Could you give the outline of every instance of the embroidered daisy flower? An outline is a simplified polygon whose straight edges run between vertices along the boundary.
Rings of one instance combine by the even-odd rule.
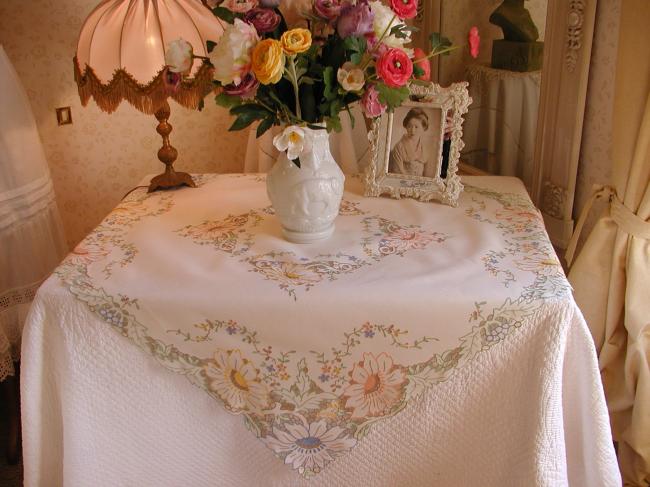
[[[518,269],[525,271],[533,272],[539,275],[548,276],[556,275],[562,272],[561,264],[555,257],[547,254],[541,254],[543,255],[527,256],[515,262]]]
[[[248,360],[244,358],[239,350],[233,350],[227,351],[219,349],[215,352],[214,361],[208,361],[203,370],[208,382],[209,389],[217,393],[231,411],[236,412],[259,412],[268,405],[268,392],[265,385],[259,381],[258,372]]]
[[[276,454],[285,455],[284,462],[291,465],[293,469],[297,469],[301,474],[306,471],[314,473],[318,473],[321,469],[341,453],[349,450],[355,446],[356,440],[348,435],[346,431],[340,427],[336,426],[328,430],[326,420],[321,420],[308,424],[303,418],[303,424],[285,424],[286,431],[273,426],[273,434],[266,437],[264,441]]]
[[[431,234],[415,228],[402,228],[400,227],[393,230],[379,242],[379,250],[382,255],[395,254],[401,254],[412,249],[423,249],[434,240],[439,242],[445,240],[440,236],[435,234]]]
[[[100,260],[107,256],[110,252],[95,244],[80,242],[68,256],[69,261],[76,265],[81,265],[86,266],[91,264],[96,261]]]
[[[308,285],[320,282],[322,278],[318,274],[311,271],[304,265],[290,262],[273,262],[267,267],[259,269],[269,279],[274,280],[289,285]]]
[[[353,408],[352,418],[365,418],[369,416],[379,416],[387,414],[392,407],[398,402],[402,395],[402,385],[405,381],[404,373],[399,367],[394,366],[392,358],[387,353],[383,352],[377,356],[371,353],[363,353],[363,361],[354,365],[351,375],[352,380],[344,392],[344,396],[348,397],[344,406],[348,409]]]

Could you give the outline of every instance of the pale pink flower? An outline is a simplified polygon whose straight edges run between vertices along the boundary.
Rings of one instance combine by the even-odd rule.
[[[251,68],[251,51],[260,39],[254,26],[248,24],[237,18],[234,23],[226,28],[217,45],[209,54],[210,61],[214,68],[214,79],[221,82],[223,86],[231,84],[239,85],[246,74],[250,72]]]
[[[470,30],[468,35],[468,39],[470,50],[470,55],[475,59],[478,57],[480,48],[480,37],[478,29],[475,25]]]
[[[365,91],[361,99],[361,105],[365,115],[369,118],[374,118],[379,116],[385,112],[387,108],[387,106],[379,101],[379,94],[374,85],[370,85]]]
[[[90,243],[80,242],[68,256],[68,260],[77,265],[87,266],[94,262],[102,259],[108,255],[109,251],[95,244]]]
[[[364,353],[362,362],[355,364],[351,376],[352,380],[344,392],[344,396],[348,397],[345,405],[346,409],[353,408],[352,418],[366,418],[372,416],[382,416],[388,414],[391,408],[396,405],[402,396],[402,386],[405,381],[404,372],[398,367],[394,366],[392,359],[387,353],[383,352],[376,356],[371,353]]]

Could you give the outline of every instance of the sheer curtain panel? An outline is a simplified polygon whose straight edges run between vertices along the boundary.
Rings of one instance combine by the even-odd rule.
[[[21,331],[29,306],[39,285],[58,263],[66,252],[66,245],[48,167],[28,98],[13,67],[2,46],[0,46],[0,377],[0,382],[14,373],[13,361],[19,360]]]

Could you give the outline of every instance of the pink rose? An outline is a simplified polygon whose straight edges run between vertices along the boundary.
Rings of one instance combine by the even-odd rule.
[[[243,76],[239,84],[230,84],[223,87],[224,94],[225,93],[232,96],[238,96],[244,99],[248,99],[253,98],[256,94],[259,86],[259,82],[252,73],[248,73]]]
[[[274,10],[265,8],[254,8],[246,13],[244,17],[244,21],[249,24],[253,25],[259,34],[273,32],[280,23],[281,17]]]
[[[427,57],[426,53],[420,48],[414,48],[414,61],[415,66],[419,67],[424,73],[416,78],[425,81],[430,81],[431,77],[431,65],[430,61]]]
[[[162,78],[165,90],[170,95],[177,92],[179,89],[182,81],[182,77],[181,73],[174,72],[170,70],[168,66],[164,68]]]
[[[326,20],[331,21],[335,20],[339,16],[341,12],[341,5],[340,0],[315,0],[313,7],[315,13],[320,17]]]
[[[389,49],[388,45],[382,42],[378,44],[378,38],[373,32],[364,36],[367,42],[367,51],[371,54],[374,59],[378,59]]]
[[[413,64],[411,60],[403,50],[395,48],[391,48],[386,51],[378,60],[376,64],[377,75],[382,79],[387,86],[397,88],[406,85],[413,72]]]
[[[409,19],[414,18],[417,14],[417,8],[418,4],[417,0],[391,0],[391,8],[399,18],[404,19]]]
[[[361,99],[361,105],[365,115],[369,118],[374,118],[379,116],[385,112],[387,107],[379,101],[379,94],[374,85],[370,85],[366,90]]]
[[[480,42],[480,38],[478,28],[474,25],[470,30],[468,36],[469,45],[470,49],[470,55],[475,59],[479,56]]]
[[[337,32],[341,38],[345,38],[353,36],[359,37],[373,32],[373,23],[374,15],[367,1],[368,0],[361,0],[355,4],[348,1],[343,4],[341,8],[341,13],[337,23]]]

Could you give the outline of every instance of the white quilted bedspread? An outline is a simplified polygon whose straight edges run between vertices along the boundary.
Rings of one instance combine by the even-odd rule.
[[[249,330],[239,323],[252,316],[250,309],[221,326],[217,320],[186,327],[172,305],[159,315],[146,306],[152,298],[139,272],[138,253],[130,243],[143,245],[142,231],[153,227],[123,219],[138,212],[138,198],[123,203],[67,260],[43,286],[34,302],[23,337],[22,393],[25,485],[30,486],[461,486],[620,486],[620,481],[593,344],[584,321],[570,294],[558,290],[564,275],[549,274],[550,259],[540,261],[545,270],[534,270],[535,284],[543,277],[553,285],[553,299],[544,299],[541,286],[528,284],[540,293],[523,298],[518,309],[535,310],[511,323],[512,302],[470,322],[462,337],[430,332],[438,338],[411,350],[372,338],[382,332],[406,345],[419,337],[415,318],[407,339],[384,328],[377,316],[360,329],[340,362],[349,369],[337,393],[335,372],[324,363],[318,373],[310,359],[270,361],[271,351],[256,354],[268,358],[249,369],[258,349],[246,342]],[[538,235],[536,244],[491,254],[478,243],[468,248],[452,231],[435,245],[461,246],[468,256],[456,278],[470,290],[474,279],[494,279],[490,297],[516,290],[531,268],[531,260],[517,260],[524,250],[534,257],[549,245]],[[466,191],[458,209],[439,210],[465,216],[469,234],[496,214],[500,230],[530,232],[530,227],[512,218],[526,206],[523,186],[512,178],[466,178],[474,188],[492,187],[512,196],[490,213],[490,191]],[[255,245],[255,230],[244,226],[251,218],[227,220],[237,229],[235,240],[217,238],[219,249],[205,244],[205,222],[190,228],[181,217],[182,199],[160,212],[147,214],[204,252],[214,252],[225,266],[233,262],[257,263],[261,260],[246,253]],[[274,274],[246,271],[289,309],[328,286],[345,286],[347,280],[370,270],[319,281],[318,269],[291,289]],[[411,259],[421,264],[427,251],[426,244],[390,258],[406,269]],[[445,367],[434,367],[421,356],[448,349],[451,343],[460,343],[456,359],[442,353]],[[401,202],[387,200],[357,201],[353,190],[348,211]],[[381,235],[380,247],[405,228],[392,226]],[[385,386],[374,392],[356,385],[373,378]],[[250,184],[256,176],[229,179],[228,184]],[[272,339],[275,350],[279,337],[265,338],[264,327],[252,340]],[[213,356],[201,354],[207,342],[218,349]],[[468,336],[481,346],[463,348]],[[440,301],[452,290],[451,284],[435,298]],[[192,302],[192,312],[204,313],[199,302]],[[263,367],[275,366],[274,375],[263,375]],[[131,233],[107,234],[130,225]],[[243,343],[235,352],[233,339],[242,336]],[[117,290],[110,288],[113,275],[121,285]],[[382,409],[362,399],[382,401]],[[203,190],[216,179],[202,179]],[[278,365],[287,363],[286,380]],[[441,235],[454,226],[435,228]],[[235,384],[249,395],[236,395]],[[476,316],[486,313],[479,302]],[[362,248],[374,249],[372,238]],[[114,260],[118,246],[122,260]]]

